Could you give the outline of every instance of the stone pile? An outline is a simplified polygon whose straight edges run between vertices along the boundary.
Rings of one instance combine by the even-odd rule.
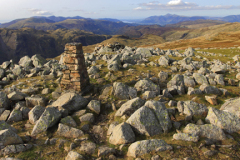
[[[81,92],[84,88],[90,84],[87,70],[85,65],[85,61],[82,48],[82,44],[80,43],[69,43],[65,45],[65,51],[63,57],[63,64],[67,66],[67,69],[63,70],[63,76],[60,84],[62,89],[67,90],[72,90]]]

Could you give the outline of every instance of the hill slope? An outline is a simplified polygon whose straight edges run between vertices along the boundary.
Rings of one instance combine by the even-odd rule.
[[[35,54],[39,54],[45,58],[50,58],[55,57],[62,53],[64,49],[65,44],[71,42],[80,42],[84,45],[89,45],[93,44],[98,43],[111,37],[112,36],[98,35],[94,34],[90,32],[82,31],[77,29],[71,30],[64,29],[60,29],[53,31],[47,31],[38,30],[27,28],[23,28],[18,30],[6,29],[0,29],[0,63],[12,59],[16,61],[20,58],[26,55],[31,56]]]

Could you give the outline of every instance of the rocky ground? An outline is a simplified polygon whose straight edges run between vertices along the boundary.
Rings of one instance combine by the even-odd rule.
[[[62,70],[66,68],[61,61],[53,60],[48,61],[37,55],[32,57],[24,56],[16,65],[11,61],[4,62],[1,66],[0,73],[0,84],[1,88],[0,97],[0,152],[1,160],[10,159],[64,159],[68,160],[81,159],[108,159],[112,160],[119,159],[148,159],[152,160],[169,159],[183,159],[187,160],[194,159],[240,159],[240,109],[239,86],[240,74],[239,51],[237,47],[212,49],[190,48],[183,50],[165,50],[149,48],[133,48],[117,44],[96,47],[95,53],[85,53],[85,61],[88,67],[88,72],[92,86],[88,93],[81,94],[63,91],[59,87],[62,74]]]

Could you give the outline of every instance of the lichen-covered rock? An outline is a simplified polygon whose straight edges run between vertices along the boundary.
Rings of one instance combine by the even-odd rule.
[[[99,71],[99,69],[95,66],[93,66],[87,71],[89,75],[98,73]]]
[[[181,103],[181,106],[179,102],[178,107],[178,109],[180,113],[183,113],[190,116],[191,115],[202,115],[207,114],[208,110],[206,106],[202,104],[199,104],[193,101],[185,101]]]
[[[184,76],[184,84],[186,87],[190,87],[194,88],[196,84],[193,78],[186,76]]]
[[[8,129],[14,131],[12,132],[17,132],[17,128],[16,130],[15,128],[11,126],[7,123],[4,121],[0,121],[0,130],[3,130]]]
[[[130,143],[135,141],[135,135],[130,125],[124,122],[120,124],[115,127],[114,128],[111,135],[109,139],[109,143],[116,145],[121,144],[125,144]]]
[[[47,103],[47,99],[43,97],[39,96],[34,96],[32,97],[27,97],[25,98],[26,102],[26,106],[30,108],[38,105],[45,107],[46,107]]]
[[[34,136],[35,136],[43,132],[47,131],[47,129],[51,127],[57,123],[60,119],[62,115],[61,114],[59,110],[57,108],[53,107],[49,107],[45,109],[45,110],[35,125],[32,131],[31,135]]]
[[[36,124],[37,121],[45,110],[45,108],[41,106],[38,105],[36,106],[30,110],[29,114],[28,112],[29,122],[32,124]]]
[[[88,102],[88,100],[84,98],[80,95],[75,93],[68,93],[64,94],[58,98],[55,102],[53,102],[52,106],[54,107],[63,108],[69,111],[79,111],[77,110],[83,109],[87,106]]]
[[[138,97],[136,98],[135,98],[131,100],[128,101],[121,106],[117,111],[115,115],[116,116],[123,116],[124,114],[129,116],[133,113],[138,109],[144,105],[145,101]]]
[[[167,56],[161,56],[158,61],[159,65],[162,66],[167,66],[171,63],[171,59],[166,55]]]
[[[92,142],[85,142],[81,143],[81,146],[79,150],[88,154],[91,155],[95,152],[96,146],[96,144]]]
[[[113,130],[113,129],[120,123],[116,121],[110,124],[107,132],[107,136],[110,136],[112,134]]]
[[[175,140],[190,141],[194,142],[198,142],[199,138],[199,136],[195,135],[188,134],[186,133],[177,133],[173,135],[173,139]]]
[[[9,145],[5,147],[5,148],[1,150],[0,154],[1,156],[1,154],[5,156],[10,154],[21,153],[19,152],[24,152],[31,149],[33,146],[32,144],[19,144],[15,145]],[[15,160],[21,160],[19,159],[12,159]],[[5,160],[9,160],[8,158]]]
[[[182,75],[176,74],[167,84],[167,88],[169,88],[173,86],[184,86],[184,76]]]
[[[127,154],[128,156],[136,158],[145,154],[147,154],[153,151],[159,151],[172,150],[172,146],[168,145],[164,140],[156,139],[150,139],[152,140],[148,140],[138,141],[134,143],[129,146]]]
[[[87,106],[87,108],[98,114],[100,113],[100,108],[101,104],[100,101],[96,100],[92,100],[92,102],[91,100]]]
[[[4,79],[5,74],[5,70],[1,68],[0,69],[0,81],[3,77]]]
[[[3,108],[8,109],[10,104],[10,103],[7,96],[4,92],[0,92],[0,108]]]
[[[145,58],[147,57],[151,57],[152,55],[152,51],[150,49],[146,48],[137,48],[136,53],[137,54],[138,54]]]
[[[68,138],[78,138],[84,135],[83,131],[79,130],[79,129],[68,126],[61,123],[59,123],[57,133],[56,131],[57,135]]]
[[[29,96],[21,92],[15,91],[13,92],[9,94],[8,93],[8,98],[12,101],[20,101],[25,99],[25,97]]]
[[[93,123],[95,119],[93,114],[92,113],[88,113],[86,114],[85,114],[79,118],[81,122],[89,122]]]
[[[224,86],[225,86],[224,78],[223,75],[217,74],[219,75],[216,75],[214,80],[218,83],[217,84]]]
[[[31,57],[32,62],[33,60],[33,65],[36,67],[42,67],[46,62],[47,64],[47,60],[42,57],[38,54],[37,54]]]
[[[75,121],[71,116],[67,116],[67,117],[61,119],[60,123],[73,127],[77,127],[77,123]]]
[[[236,115],[232,113],[223,111],[210,107],[208,114],[205,120],[210,123],[217,126],[225,131],[229,133],[237,132],[240,131],[240,118]]]
[[[18,122],[23,120],[23,116],[21,111],[17,109],[15,109],[10,113],[9,117],[7,121],[10,122]]]
[[[19,144],[23,143],[22,139],[12,130],[10,129],[6,129],[4,130],[0,130],[0,143],[1,143],[5,146],[15,144]]]
[[[134,87],[135,88],[142,93],[144,93],[146,91],[155,91],[157,96],[158,95],[160,94],[160,87],[152,82],[152,81],[148,79],[143,79],[145,80],[141,80],[136,83]]]
[[[162,83],[167,81],[168,77],[168,73],[163,71],[161,71],[158,75],[160,83],[161,81]]]
[[[114,149],[106,146],[102,146],[98,148],[98,157],[105,156],[109,154],[113,154],[117,151]]]
[[[157,134],[162,133],[162,129],[156,117],[155,116],[153,111],[149,108],[145,106],[143,106],[133,113],[126,122],[130,124],[136,132],[137,132],[144,135],[148,136],[152,136]]]
[[[152,110],[158,121],[160,125],[162,130],[163,130],[165,134],[166,133],[172,128],[172,123],[170,118],[169,117],[168,111],[164,103],[158,102],[160,101],[149,100],[151,101],[147,101],[144,106],[148,107],[148,108],[152,109]]]
[[[117,98],[122,100],[127,99],[132,99],[137,97],[137,90],[135,88],[127,86],[126,84],[119,82],[114,82],[113,85],[113,95],[117,97]]]
[[[199,73],[194,73],[193,76],[195,80],[197,83],[198,84],[209,84],[207,78],[203,75]]]
[[[142,97],[144,100],[151,99],[155,98],[157,96],[155,91],[145,91],[142,95]]]
[[[66,157],[65,156],[65,160],[84,160],[85,159],[82,155],[75,151],[70,151]]]
[[[210,70],[213,72],[219,74],[223,74],[227,71],[227,67],[224,63],[224,65],[214,65],[212,69]]]
[[[199,89],[205,94],[209,94],[222,95],[221,89],[220,91],[217,87],[204,84],[200,86]]]
[[[232,98],[234,99],[230,99],[225,102],[221,107],[220,110],[226,111],[231,113],[236,114],[240,119],[240,110],[239,106],[240,102],[240,98]]]
[[[192,124],[188,124],[184,129],[183,132],[189,134],[201,137],[205,137],[209,139],[220,140],[225,140],[226,138],[226,136],[222,129],[217,126],[211,124],[199,125]]]

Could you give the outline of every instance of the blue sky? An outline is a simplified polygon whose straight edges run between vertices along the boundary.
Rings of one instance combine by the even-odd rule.
[[[216,1],[212,0],[163,0],[156,1],[152,0],[0,0],[0,23],[7,22],[15,19],[32,17],[33,16],[49,16],[53,15],[58,16],[80,16],[88,18],[106,18],[129,19],[141,19],[146,18],[150,16],[157,15],[164,15],[168,13],[181,15],[188,16],[215,16],[240,15],[240,0],[220,0]]]

